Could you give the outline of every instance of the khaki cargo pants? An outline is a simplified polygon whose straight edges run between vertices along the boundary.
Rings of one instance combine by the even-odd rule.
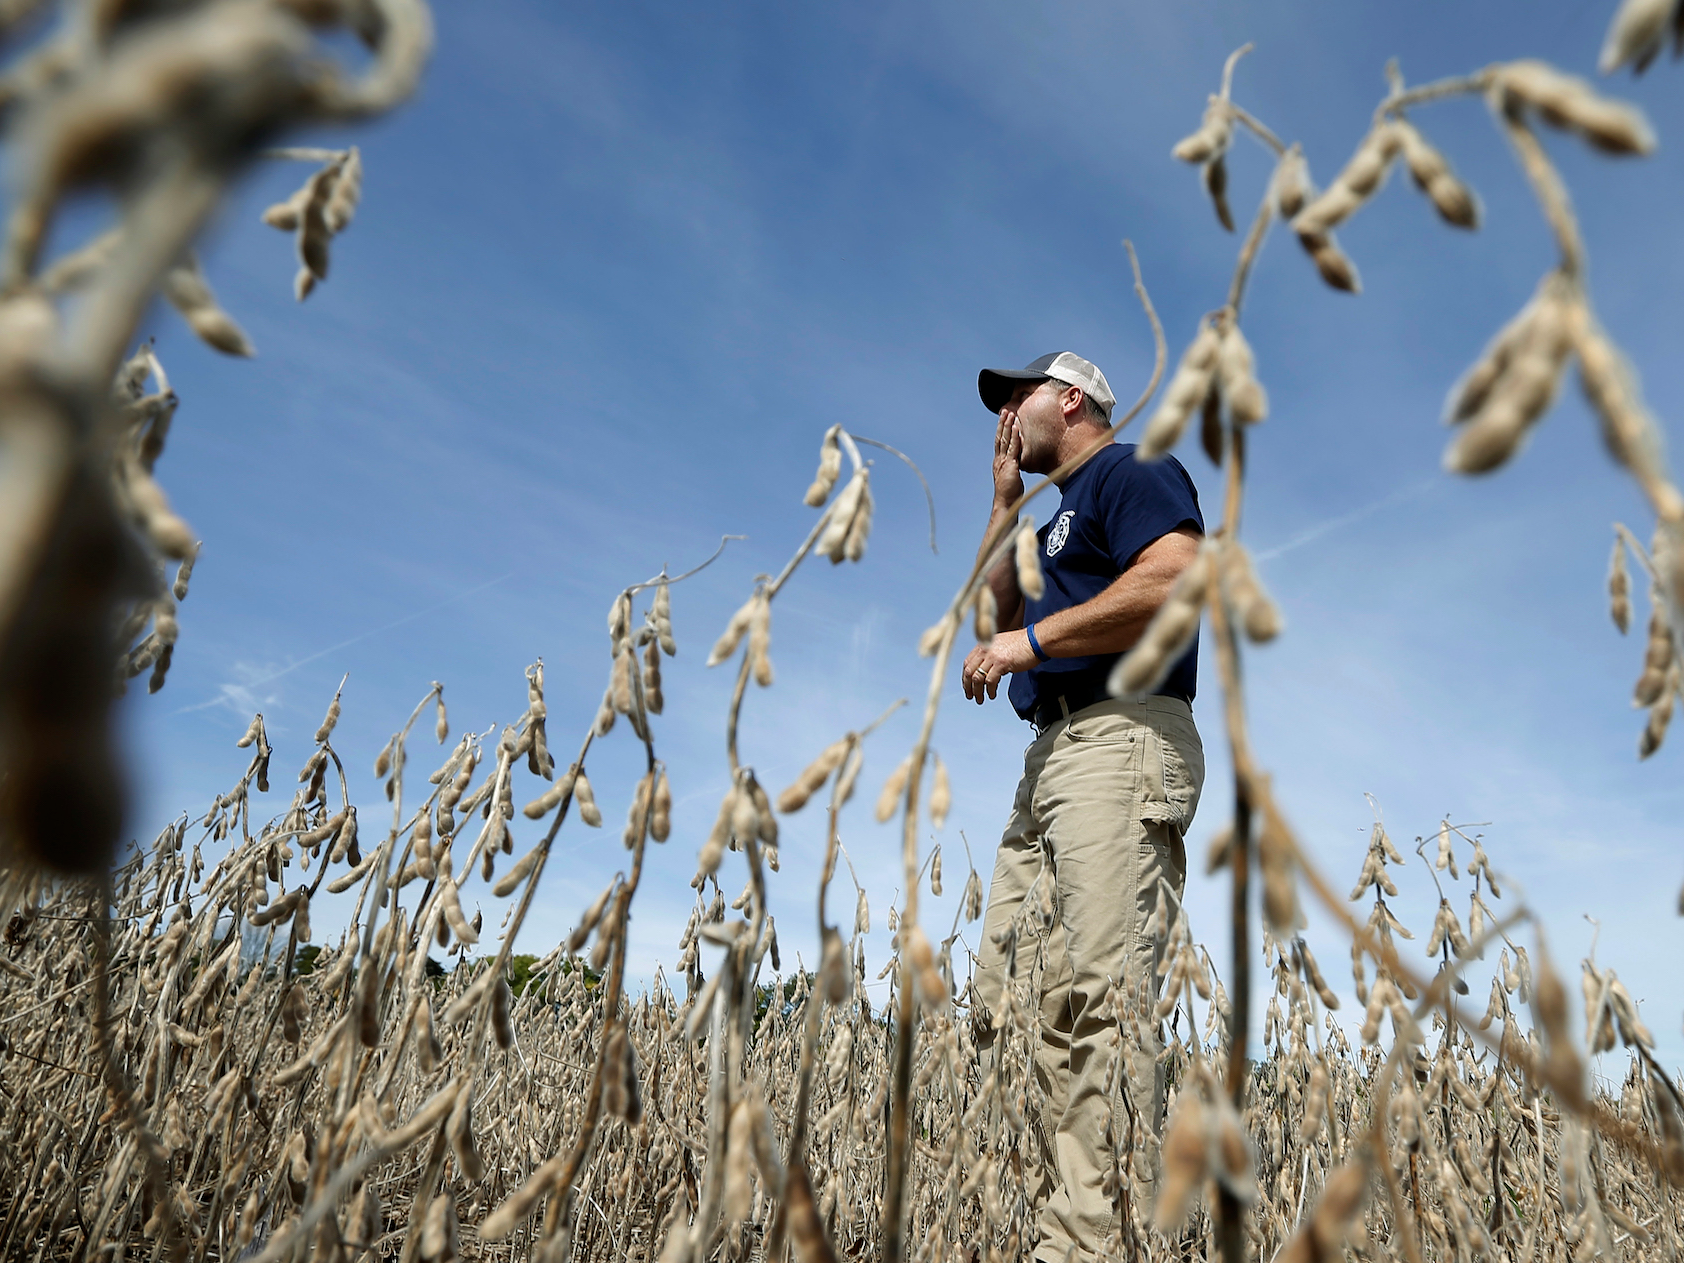
[[[1039,734],[1026,750],[1024,772],[997,855],[975,978],[976,1022],[985,1030],[1008,982],[1005,938],[1021,911],[1045,863],[1053,880],[1054,925],[1043,941],[1037,940],[1042,922],[1031,913],[1014,952],[1017,980],[1027,979],[1038,947],[1046,949],[1038,1004],[1041,1032],[1034,1071],[1047,1105],[1040,1120],[1026,1120],[1038,1132],[1042,1170],[1025,1170],[1030,1195],[1038,1208],[1037,1260],[1063,1263],[1070,1245],[1085,1260],[1113,1242],[1114,1204],[1101,1190],[1109,1159],[1103,1137],[1107,1120],[1116,1111],[1116,1135],[1125,1135],[1119,1092],[1108,1097],[1105,1086],[1116,1026],[1099,1015],[1111,981],[1120,981],[1133,1006],[1150,1002],[1158,995],[1157,947],[1143,929],[1157,902],[1160,876],[1179,897],[1185,885],[1184,835],[1196,807],[1205,772],[1202,745],[1188,705],[1178,699],[1154,697],[1134,701],[1112,700],[1084,708]],[[1130,1100],[1155,1133],[1162,1128],[1163,1080],[1154,1033],[1126,1067]],[[979,1042],[990,1048],[993,1034],[981,1033]]]

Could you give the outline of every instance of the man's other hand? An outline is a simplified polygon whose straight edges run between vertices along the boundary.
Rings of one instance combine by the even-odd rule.
[[[1008,406],[1000,410],[993,463],[994,503],[998,508],[1016,503],[1025,490],[1019,463],[1023,446],[1016,413]]]
[[[962,686],[966,697],[981,705],[985,699],[995,698],[1000,681],[1007,675],[1036,666],[1037,659],[1029,643],[1026,630],[997,633],[987,645],[978,645],[967,655],[962,668]]]

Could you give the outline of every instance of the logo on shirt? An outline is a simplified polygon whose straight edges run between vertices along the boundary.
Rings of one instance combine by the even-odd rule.
[[[1068,539],[1071,522],[1075,514],[1075,510],[1067,510],[1061,513],[1050,528],[1046,543],[1046,556],[1051,557],[1061,551]]]

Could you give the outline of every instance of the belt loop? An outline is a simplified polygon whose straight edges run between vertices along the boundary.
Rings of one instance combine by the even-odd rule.
[[[1061,712],[1064,720],[1068,721],[1070,714],[1070,710],[1065,696],[1061,694],[1058,699]]]

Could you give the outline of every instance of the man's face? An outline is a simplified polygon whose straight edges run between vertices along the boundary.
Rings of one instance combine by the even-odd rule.
[[[1018,464],[1023,471],[1034,473],[1047,473],[1056,467],[1058,447],[1066,428],[1060,397],[1070,387],[1052,378],[1038,383],[1024,383],[1014,391],[1007,405],[1007,410],[1016,416],[1023,451]]]

